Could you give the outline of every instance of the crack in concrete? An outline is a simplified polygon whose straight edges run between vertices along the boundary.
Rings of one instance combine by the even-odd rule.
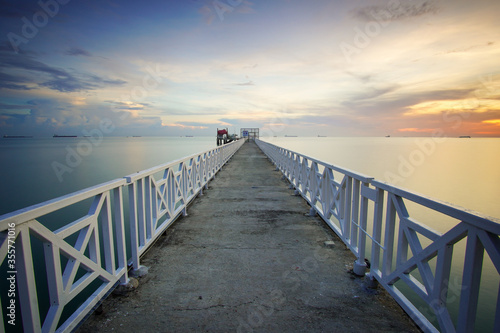
[[[254,303],[256,301],[248,301],[250,302],[246,302],[234,305],[219,304],[215,305],[207,306],[208,307],[193,308],[187,307],[189,308],[172,308],[173,311],[202,311],[214,308],[221,308],[219,307],[226,308],[236,308],[250,304]]]

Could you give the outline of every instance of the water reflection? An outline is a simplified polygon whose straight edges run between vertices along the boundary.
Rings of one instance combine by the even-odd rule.
[[[86,150],[90,146],[81,144],[87,142],[86,138],[41,138],[19,139],[0,139],[0,172],[2,183],[0,191],[0,215],[95,185],[186,156],[216,147],[214,138],[149,137],[123,138],[104,138],[100,144],[91,146]],[[62,166],[58,176],[53,167],[54,161]],[[79,159],[73,155],[80,152]]]
[[[276,137],[263,139],[269,142],[304,154],[332,164],[374,177],[431,197],[445,201],[495,217],[500,218],[500,206],[498,202],[500,195],[500,139],[494,138],[463,139],[448,138],[431,146],[431,138],[302,138]]]

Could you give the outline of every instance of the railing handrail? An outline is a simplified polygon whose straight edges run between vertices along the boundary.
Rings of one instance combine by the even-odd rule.
[[[120,178],[5,214],[0,217],[0,265],[9,259],[9,270],[15,273],[20,310],[24,331],[43,332],[65,332],[73,330],[98,303],[104,298],[120,283],[125,285],[129,282],[128,265],[133,265],[133,269],[140,269],[140,255],[182,214],[186,214],[188,204],[204,189],[208,188],[208,183],[246,141],[238,140],[231,143],[194,154]],[[87,214],[53,231],[36,220],[64,208],[92,198]],[[100,281],[100,286],[92,291],[90,296],[67,318],[61,319],[63,311],[68,304],[95,281]],[[40,287],[48,290],[49,300],[43,300],[43,306],[50,308],[42,319],[38,287],[35,277],[45,273],[48,285]],[[0,298],[0,331],[5,330],[7,323],[4,317],[6,306],[12,302],[11,296],[4,300]],[[31,245],[35,239],[43,243],[43,253],[36,253],[45,259],[34,262],[34,250]],[[126,224],[124,217],[124,190],[128,190],[129,202],[129,218]],[[40,265],[45,272],[35,272],[35,265]],[[69,236],[76,236],[76,241],[67,242]],[[158,171],[163,171],[163,177],[155,178]],[[130,244],[131,260],[127,252],[127,244]],[[10,261],[15,250],[15,264]],[[128,224],[130,232],[127,236],[125,230]]]
[[[369,256],[371,265],[368,277],[379,282],[425,332],[468,332],[474,330],[479,299],[479,293],[484,252],[488,253],[498,273],[500,274],[500,219],[489,216],[445,202],[431,198],[319,160],[257,139],[257,144],[288,180],[297,195],[301,195],[311,206],[311,214],[318,214],[357,257],[353,269],[356,274],[364,275],[367,269],[365,258]],[[456,322],[452,321],[447,296],[452,286],[450,282],[454,246],[466,237],[464,265],[458,267],[462,272],[460,290],[455,292],[460,295],[459,307]],[[456,220],[457,224],[444,233],[438,232],[411,217],[404,200],[407,200]],[[418,305],[396,285],[400,280],[425,303],[425,307]],[[493,318],[495,330],[500,330],[500,317]],[[340,181],[334,179],[333,170],[344,175]],[[436,267],[431,267],[428,262],[436,258]],[[496,296],[497,309],[495,313],[499,311],[500,296]],[[369,201],[373,203],[372,210],[367,209]],[[432,316],[437,321],[437,327],[431,320]],[[319,171],[320,165],[325,170]],[[422,239],[428,239],[423,244]]]
[[[126,184],[127,182],[125,178],[119,178],[93,186],[65,195],[36,204],[1,215],[0,216],[0,231],[6,230],[9,223],[14,223],[18,226],[31,220],[39,216],[48,214],[57,210],[75,203],[92,197],[99,193],[101,193]]]
[[[308,161],[315,162],[331,169],[338,172],[349,175],[364,182],[370,182],[373,178],[373,177],[342,167],[319,160],[315,158],[292,150],[277,146],[276,147],[285,150],[289,153],[294,154],[303,158],[307,159]],[[272,145],[272,144],[266,142],[259,139],[257,140],[262,143]]]
[[[392,184],[374,179],[370,182],[376,187],[395,194],[414,202],[450,216],[458,220],[462,220],[465,222],[497,234],[500,234],[500,218],[496,218],[471,209],[467,209],[461,206],[441,200],[437,199],[400,187],[392,185]]]
[[[171,167],[198,157],[205,154],[213,153],[220,150],[224,147],[229,147],[232,145],[237,144],[238,141],[234,141],[223,146],[217,147],[184,157],[180,158],[176,160],[155,166],[135,173],[130,174],[124,177],[127,181],[129,183],[146,176],[149,176],[163,170]]]

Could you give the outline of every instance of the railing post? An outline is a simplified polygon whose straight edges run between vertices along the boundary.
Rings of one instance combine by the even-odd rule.
[[[382,277],[383,277],[391,273],[394,249],[395,226],[396,214],[396,210],[392,199],[392,195],[388,195],[387,204],[386,218],[385,229],[385,233],[384,240],[385,250],[383,254],[383,265],[381,271]]]
[[[153,220],[154,209],[154,205],[153,201],[154,195],[152,192],[153,188],[152,187],[152,180],[150,176],[144,178],[144,210],[146,231],[145,236],[145,240],[151,239],[153,235],[153,231],[154,227],[153,225],[154,219]]]
[[[19,298],[22,314],[23,328],[25,332],[41,332],[41,327],[38,303],[38,299],[35,280],[29,228],[26,224],[16,227],[18,233],[16,241],[16,247],[17,251],[16,258],[16,265],[17,271],[16,278],[18,286]]]
[[[137,188],[138,192],[137,197],[137,214],[138,218],[137,220],[138,234],[139,238],[138,247],[140,248],[144,246],[146,242],[146,223],[145,218],[146,220],[145,199],[145,180],[146,179],[142,178],[137,180]]]
[[[484,247],[478,237],[476,228],[470,227],[468,234],[464,265],[464,269],[462,281],[462,291],[460,296],[459,315],[458,317],[457,332],[469,332],[474,331],[475,322],[478,304],[479,291],[484,253]]]
[[[313,161],[309,170],[309,182],[310,200],[311,208],[309,214],[311,216],[315,216],[316,214],[316,204],[318,201],[318,194],[320,186],[319,187],[318,180],[318,172],[319,174],[317,162]]]
[[[351,224],[351,240],[352,248],[358,247],[359,220],[359,214],[360,192],[360,182],[358,179],[354,179],[353,188],[353,199],[352,203]],[[359,252],[359,248],[358,248],[356,252]]]
[[[43,331],[55,331],[58,322],[64,306],[64,304],[60,304],[59,294],[59,290],[64,290],[61,272],[60,250],[59,247],[51,242],[44,242],[43,244],[46,267],[48,287],[50,306],[42,328]]]
[[[358,257],[354,264],[353,270],[356,275],[361,276],[365,275],[366,269],[366,263],[364,259],[365,258],[366,244],[367,214],[368,216],[368,200],[365,196],[361,196],[360,220],[359,224],[358,245]],[[363,182],[361,186],[368,187],[370,183]]]
[[[182,211],[182,216],[187,216],[188,192],[187,187],[188,189],[187,176],[187,171],[186,164],[182,162],[180,171],[181,177],[181,182],[180,187],[181,185],[181,191],[183,198],[183,203],[184,207]]]
[[[110,274],[115,275],[115,249],[113,236],[113,232],[111,208],[111,201],[110,194],[108,191],[105,198],[105,207],[101,210],[102,216],[101,224],[102,226],[102,236],[104,255],[105,268]]]
[[[384,193],[383,189],[376,188],[376,194],[374,214],[373,225],[373,230],[372,251],[370,273],[371,277],[374,277],[377,271],[380,270],[380,260],[381,240],[382,219],[383,215]]]
[[[452,245],[447,244],[442,248],[438,250],[435,278],[433,292],[433,299],[437,301],[433,308],[437,315],[437,317],[440,327],[450,330],[454,330],[454,324],[447,309],[447,303],[449,287],[449,279],[451,270],[453,249]],[[497,304],[497,311],[499,311],[500,309]],[[496,301],[500,301],[499,297]],[[494,329],[495,332],[500,331]]]
[[[127,265],[126,246],[123,211],[123,200],[122,187],[120,187],[113,189],[114,209],[113,214],[114,220],[114,224],[116,239],[116,249],[118,264],[118,270],[123,269],[125,270],[125,272],[120,279],[120,284],[126,284],[129,282]]]
[[[351,223],[352,191],[352,177],[348,176],[345,177],[347,177],[346,186],[344,194],[345,195],[344,210],[344,236],[346,244],[350,247],[352,247],[351,238]]]
[[[137,218],[137,202],[136,185],[135,181],[128,185],[129,205],[129,220],[130,234],[131,250],[133,269],[135,270],[139,269],[140,264],[139,261],[138,241]]]
[[[348,176],[345,176],[338,190],[339,194],[337,197],[338,197],[340,202],[338,204],[339,218],[340,228],[342,233],[341,237],[344,242],[346,243],[345,227],[346,223],[345,218],[345,203],[346,199],[345,178]]]

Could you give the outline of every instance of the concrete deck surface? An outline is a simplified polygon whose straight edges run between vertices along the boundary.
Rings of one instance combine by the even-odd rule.
[[[379,287],[375,290],[366,288],[363,279],[348,273],[355,258],[352,254],[319,217],[304,216],[310,209],[301,197],[294,196],[287,183],[255,144],[251,142],[245,144],[209,184],[209,188],[188,207],[188,216],[178,220],[142,259],[142,264],[149,267],[149,273],[140,279],[140,287],[124,296],[110,296],[103,304],[104,313],[90,317],[78,331],[83,332],[343,332],[377,331],[382,332],[419,332],[418,328],[387,293]],[[323,244],[332,239],[336,245],[328,247]]]

